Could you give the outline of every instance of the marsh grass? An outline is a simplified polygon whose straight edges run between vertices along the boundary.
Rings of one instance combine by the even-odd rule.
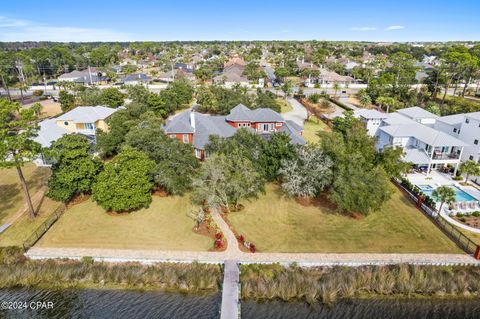
[[[159,263],[151,265],[144,265],[137,263],[125,263],[117,264],[113,263],[95,262],[90,258],[85,258],[81,261],[63,260],[50,260],[42,261],[25,259],[21,250],[14,248],[0,249],[0,289],[16,287],[57,289],[72,288],[98,288],[144,290],[164,290],[191,293],[214,292],[218,291],[221,278],[221,267],[217,265],[211,265],[195,263],[186,264],[172,263]]]
[[[296,266],[284,267],[277,265],[241,265],[242,299],[266,300],[279,299],[284,301],[303,300],[311,304],[319,301],[326,304],[331,304],[340,299],[380,297],[476,297],[480,296],[480,268],[472,266],[419,266],[402,264],[393,266],[332,267],[301,268]]]

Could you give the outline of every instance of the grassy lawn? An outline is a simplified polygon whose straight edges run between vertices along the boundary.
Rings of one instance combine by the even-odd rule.
[[[14,214],[25,205],[25,201],[17,172],[15,168],[8,169],[0,169],[0,224],[3,224],[8,218]],[[23,172],[29,187],[30,195],[33,196],[42,186],[46,185],[50,172],[50,168],[41,167],[37,167],[33,164],[28,163],[23,168]]]
[[[329,252],[346,253],[350,252],[403,253],[461,253],[462,251],[453,243],[425,217],[421,214],[401,192],[396,189],[390,201],[385,205],[381,211],[372,213],[364,219],[355,219],[337,214],[327,208],[311,206],[302,206],[292,199],[282,197],[278,187],[274,185],[268,185],[266,195],[262,195],[259,199],[244,203],[246,208],[242,211],[230,214],[229,219],[239,234],[245,235],[247,240],[252,241],[261,252]]]
[[[71,207],[36,245],[43,247],[70,247],[93,248],[132,249],[190,250],[197,251],[206,251],[213,245],[212,240],[208,237],[196,234],[192,230],[194,223],[187,215],[191,207],[188,196],[157,197],[155,195],[149,208],[119,216],[108,215],[102,208],[90,200]]]
[[[12,225],[3,233],[0,236],[0,246],[21,246],[26,239],[34,232],[36,228],[40,226],[55,210],[61,204],[45,197],[42,202],[37,213],[37,217],[33,220],[30,220],[26,214],[22,216]]]
[[[320,138],[317,136],[318,131],[327,130],[329,130],[328,126],[322,121],[317,118],[313,116],[309,116],[311,117],[306,121],[305,120],[304,127],[303,136],[307,142],[311,143],[315,143],[319,141]]]
[[[281,106],[281,113],[286,113],[292,111],[292,108],[289,102],[282,98],[278,98],[276,99],[277,103]]]

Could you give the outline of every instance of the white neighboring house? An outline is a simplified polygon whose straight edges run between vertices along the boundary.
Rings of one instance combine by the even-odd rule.
[[[472,113],[467,113],[451,115],[438,118],[435,124],[435,128],[451,135],[463,141],[469,145],[465,147],[461,160],[463,161],[472,160],[480,162],[480,112],[474,112]],[[478,176],[472,178],[476,183],[480,183],[480,177]]]
[[[114,113],[122,107],[114,109],[102,106],[81,106],[63,114],[58,117],[45,120],[39,123],[39,129],[37,137],[34,138],[35,141],[41,144],[43,148],[49,148],[51,144],[66,134],[81,134],[86,136],[91,143],[95,143],[95,135],[98,128],[107,131],[108,127],[105,121]],[[33,162],[38,166],[49,166],[53,163],[42,154]]]
[[[387,114],[372,110],[359,110],[355,112],[356,117],[360,118],[366,125],[369,135],[377,137],[377,149],[381,150],[386,147],[395,146],[399,146],[403,148],[404,152],[403,161],[414,163],[414,166],[427,172],[427,174],[433,169],[437,169],[442,168],[447,165],[453,165],[455,174],[461,161],[463,151],[469,144],[440,130],[434,129],[435,122],[438,117],[436,115],[417,107],[408,108],[392,113]]]

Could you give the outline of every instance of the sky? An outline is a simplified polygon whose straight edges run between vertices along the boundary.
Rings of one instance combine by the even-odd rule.
[[[256,0],[225,1],[203,0],[192,1],[98,0],[65,1],[40,0],[2,0],[0,8],[0,41],[55,41],[64,42],[115,41],[230,40],[328,40],[377,41],[382,42],[480,40],[480,0],[415,0],[352,1],[298,0]]]

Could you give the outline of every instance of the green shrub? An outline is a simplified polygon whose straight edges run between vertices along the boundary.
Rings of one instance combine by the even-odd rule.
[[[458,181],[463,180],[463,177],[461,176],[456,176],[452,178],[454,179],[452,180]]]
[[[480,211],[476,211],[471,214],[471,215],[475,217],[480,217]]]
[[[21,247],[11,246],[7,246],[9,247],[4,247],[0,248],[0,264],[7,264],[7,265],[20,263],[26,260],[26,258],[23,253],[23,249]]]
[[[86,265],[91,265],[95,262],[94,261],[93,257],[89,256],[84,256],[83,258],[82,256],[81,262]]]
[[[34,90],[33,93],[33,95],[38,97],[43,95],[44,91],[42,90]]]

